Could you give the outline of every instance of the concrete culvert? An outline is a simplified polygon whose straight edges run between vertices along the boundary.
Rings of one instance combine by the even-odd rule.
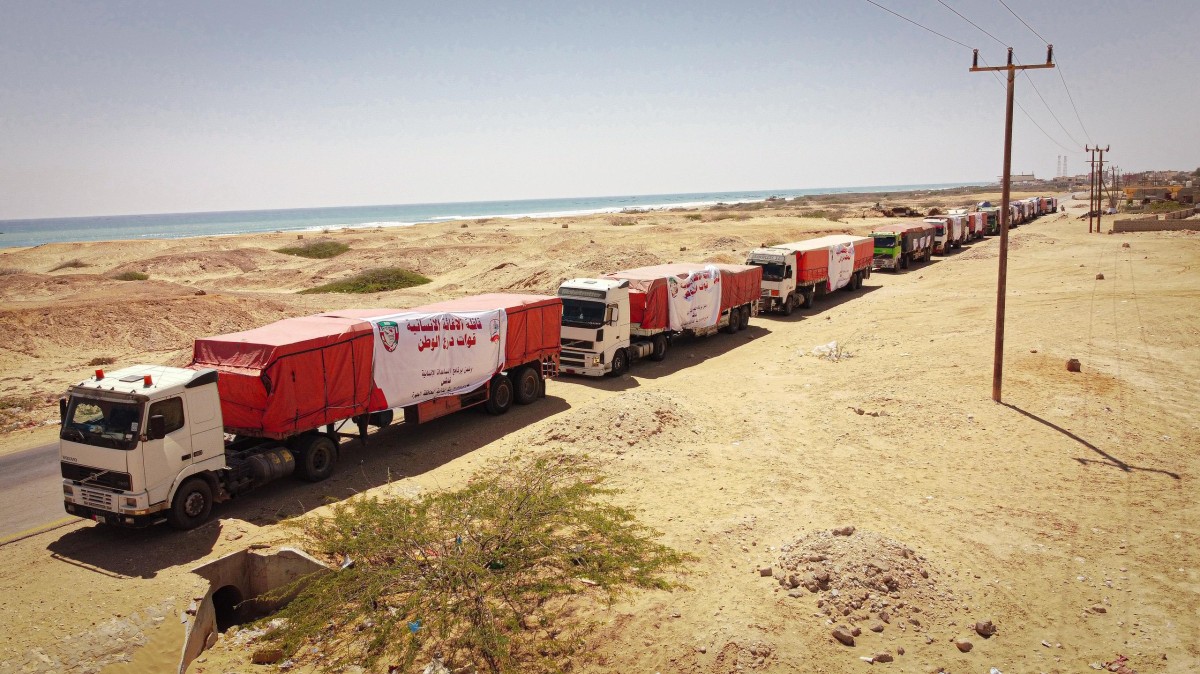
[[[238,606],[245,600],[241,591],[231,584],[220,588],[213,593],[212,599],[216,623],[218,631],[223,632],[233,626],[244,622],[239,616]]]

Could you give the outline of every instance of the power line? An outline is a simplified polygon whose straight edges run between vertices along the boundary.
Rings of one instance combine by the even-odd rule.
[[[877,3],[873,0],[866,0],[867,2],[904,20],[942,38],[968,49],[973,49],[972,47],[925,26],[894,11]]]
[[[1075,138],[1065,127],[1051,108],[1046,100],[1042,95],[1033,80],[1029,76],[1026,71],[1022,71],[1033,88],[1038,97],[1039,97],[1052,117],[1071,141],[1077,145],[1079,144]],[[1019,59],[1016,63],[1020,64]]]
[[[1069,148],[1045,131],[1018,101],[1014,100],[1014,104],[1018,107],[1028,120],[1051,141],[1067,152],[1075,153],[1079,150]],[[993,77],[1003,89],[1005,84],[1001,82],[999,76],[992,72]],[[986,66],[990,66],[981,55],[980,60]]]
[[[1040,39],[1045,45],[1050,43],[1038,33],[1022,18],[1013,11],[1004,0],[999,0],[1000,3],[1015,17]]]
[[[1078,121],[1086,137],[1090,139],[1090,135],[1083,123],[1064,76],[1061,67],[1060,63],[1058,68],[1056,68],[1059,74],[1072,106]]]
[[[938,2],[983,33],[994,40],[1002,46],[1006,47],[1010,46],[994,36],[993,34],[987,31],[956,10],[952,7],[942,0],[938,0]]]

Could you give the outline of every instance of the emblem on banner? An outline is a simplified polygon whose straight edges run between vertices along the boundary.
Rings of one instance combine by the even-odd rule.
[[[391,321],[380,321],[378,324],[379,337],[383,347],[389,352],[394,352],[398,344],[399,330],[398,323]]]

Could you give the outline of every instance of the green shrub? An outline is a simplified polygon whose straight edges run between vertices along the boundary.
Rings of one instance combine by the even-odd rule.
[[[690,221],[700,221],[702,218],[702,214],[698,213],[691,213],[684,215],[684,219]]]
[[[333,293],[356,293],[360,294],[382,292],[406,288],[426,284],[432,280],[416,272],[400,268],[378,268],[364,271],[352,277],[313,288],[300,291],[300,294]]]
[[[303,578],[273,594],[280,598],[297,592],[293,600],[270,620],[277,626],[265,635],[288,655],[304,659],[306,653],[321,652],[319,667],[331,672],[351,663],[370,667],[384,658],[400,672],[419,671],[413,664],[440,652],[454,671],[523,672],[559,671],[562,658],[585,658],[582,638],[589,626],[576,617],[581,598],[608,602],[636,588],[671,588],[665,574],[693,559],[654,541],[659,533],[639,523],[632,512],[603,500],[616,491],[603,486],[604,475],[586,457],[543,455],[491,464],[458,490],[423,494],[413,499],[365,497],[334,506],[332,515],[293,521],[307,550],[348,568]]]
[[[93,359],[86,364],[89,366],[94,366],[109,365],[114,363],[116,359],[113,357],[98,357]]]
[[[149,279],[149,275],[145,273],[133,271],[126,271],[112,276],[113,279],[121,281],[143,281]]]
[[[275,252],[314,259],[329,259],[348,251],[349,247],[347,244],[330,240],[315,240],[301,245],[278,248]]]
[[[71,268],[82,268],[91,266],[77,258],[63,262],[49,270],[51,272]]]

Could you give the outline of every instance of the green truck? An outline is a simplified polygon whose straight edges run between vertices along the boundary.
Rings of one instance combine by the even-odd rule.
[[[873,265],[875,269],[890,269],[897,273],[902,269],[907,269],[912,263],[929,260],[933,252],[934,240],[934,229],[932,225],[923,222],[913,223],[897,222],[883,225],[874,229],[871,235],[874,240],[874,258]]]

